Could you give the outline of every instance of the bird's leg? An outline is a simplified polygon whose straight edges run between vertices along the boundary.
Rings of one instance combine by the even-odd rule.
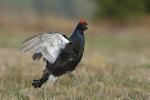
[[[51,74],[48,79],[48,84],[52,85],[57,81],[57,77]]]
[[[38,80],[33,80],[32,87],[33,85],[35,89],[36,88],[38,87],[39,88],[48,80],[49,76],[51,73],[50,74],[49,70],[45,69],[43,73],[42,78],[41,78]]]

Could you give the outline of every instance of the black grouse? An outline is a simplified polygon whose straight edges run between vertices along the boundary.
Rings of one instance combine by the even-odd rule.
[[[83,19],[81,19],[71,36],[68,39],[66,35],[62,35],[61,33],[53,32],[37,35],[26,40],[21,48],[21,51],[25,52],[32,51],[33,55],[33,57],[32,55],[33,60],[38,60],[42,57],[44,57],[44,61],[46,62],[46,68],[43,72],[42,78],[41,78],[38,80],[33,80],[32,86],[34,86],[34,88],[40,88],[50,77],[52,82],[54,82],[57,77],[62,75],[68,72],[72,72],[76,67],[80,61],[83,55],[85,42],[84,35],[84,31],[88,29],[87,25],[88,25],[86,21]]]

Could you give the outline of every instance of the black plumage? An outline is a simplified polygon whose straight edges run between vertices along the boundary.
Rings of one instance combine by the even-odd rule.
[[[87,25],[86,21],[82,19],[81,21],[80,19],[80,21],[72,35],[71,35],[68,39],[66,35],[63,35],[64,37],[70,41],[70,43],[68,43],[59,55],[56,61],[52,64],[48,61],[49,60],[44,59],[46,63],[46,68],[43,73],[42,78],[38,80],[33,80],[32,86],[33,84],[34,88],[41,87],[48,79],[49,75],[52,75],[58,77],[56,76],[60,76],[68,72],[72,72],[76,67],[79,63],[80,62],[84,52],[85,39],[84,38],[84,31],[87,30]],[[42,53],[36,53],[32,56],[33,60],[38,60],[42,57]]]

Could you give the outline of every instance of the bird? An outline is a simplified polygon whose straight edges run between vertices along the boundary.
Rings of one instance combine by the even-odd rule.
[[[32,85],[35,88],[41,88],[44,83],[48,80],[50,79],[51,83],[54,83],[57,78],[67,73],[70,73],[71,76],[73,74],[71,74],[76,68],[77,66],[80,62],[82,58],[84,52],[85,42],[85,38],[84,33],[88,28],[88,24],[85,19],[81,18],[70,37],[68,37],[65,35],[59,32],[50,32],[44,33],[31,37],[24,41],[20,49],[23,52],[29,52],[33,54],[31,58],[35,61],[41,60],[39,59],[43,58],[43,61],[46,62],[46,66],[44,70],[41,78],[37,80],[33,80]]]

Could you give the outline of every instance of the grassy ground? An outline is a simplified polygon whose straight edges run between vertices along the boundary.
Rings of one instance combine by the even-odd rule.
[[[134,29],[126,28],[128,29],[114,30],[112,29],[108,31],[107,29],[104,30],[100,29],[97,31],[91,31],[87,32],[92,34],[86,34],[86,45],[85,54],[80,64],[74,73],[78,78],[79,82],[74,81],[66,75],[60,77],[54,86],[50,86],[49,84],[45,84],[42,88],[36,90],[31,86],[32,80],[40,77],[44,68],[42,67],[46,65],[42,62],[33,62],[30,54],[22,54],[18,51],[18,47],[25,37],[21,36],[9,35],[2,35],[0,38],[0,96],[0,100],[119,100],[150,100],[150,34],[144,29]],[[105,34],[98,34],[100,33],[107,33]]]

